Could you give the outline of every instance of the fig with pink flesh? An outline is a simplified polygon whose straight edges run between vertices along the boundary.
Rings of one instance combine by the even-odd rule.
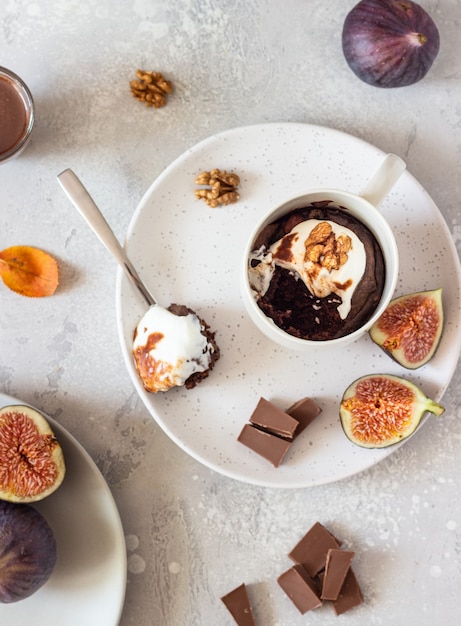
[[[342,35],[342,47],[345,58],[352,71],[363,81],[374,86],[386,88],[402,87],[416,83],[424,77],[431,67],[439,51],[440,41],[438,29],[430,15],[418,4],[410,0],[361,0],[347,15],[344,23]]]
[[[380,318],[374,323],[369,332],[371,339],[395,360],[404,367],[410,369],[416,369],[428,362],[434,354],[439,344],[443,328],[442,288],[430,291],[424,291],[406,295],[393,299]]]
[[[340,418],[343,429],[347,437],[356,445],[366,448],[384,448],[400,442],[411,435],[419,425],[424,414],[428,412],[438,416],[444,412],[444,408],[438,403],[430,399],[413,383],[405,379],[392,375],[378,374],[364,376],[351,384],[346,390],[340,403]]]
[[[41,500],[55,491],[61,484],[65,475],[65,464],[62,449],[47,420],[41,413],[31,407],[19,405],[14,405],[0,408],[0,500],[23,503]]]
[[[0,603],[12,603],[27,598],[43,586],[49,579],[55,566],[57,556],[56,541],[52,530],[48,523],[41,513],[29,505],[0,501]],[[31,614],[31,624],[35,620]]]

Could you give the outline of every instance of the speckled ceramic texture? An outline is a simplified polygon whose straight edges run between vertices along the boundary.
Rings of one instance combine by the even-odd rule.
[[[134,289],[119,273],[117,295],[119,331],[124,358],[135,386],[150,413],[173,440],[189,454],[220,473],[249,483],[278,487],[306,487],[337,481],[370,467],[397,449],[365,450],[350,443],[343,434],[337,412],[342,393],[353,380],[367,373],[389,373],[403,376],[419,385],[428,396],[440,401],[452,377],[460,351],[461,333],[457,312],[460,304],[460,272],[458,258],[442,215],[427,193],[408,171],[404,173],[380,208],[394,232],[400,256],[400,272],[395,295],[442,287],[446,317],[444,333],[438,351],[431,362],[419,370],[410,372],[392,361],[366,336],[340,351],[324,352],[307,356],[277,347],[256,330],[244,311],[239,288],[240,262],[250,231],[268,208],[309,187],[334,187],[359,193],[384,156],[381,151],[364,141],[329,128],[293,123],[274,123],[231,129],[208,138],[184,153],[153,182],[136,211],[128,231],[126,249],[146,283],[162,304],[186,303],[213,327],[223,355],[208,379],[192,390],[176,389],[165,394],[150,395],[143,390],[132,365],[131,346],[133,331],[145,305]],[[321,414],[292,446],[282,465],[276,469],[236,440],[261,395],[284,410],[301,397],[314,397],[322,409]],[[241,177],[240,202],[213,210],[194,197],[195,177],[202,171],[217,167],[235,172]]]

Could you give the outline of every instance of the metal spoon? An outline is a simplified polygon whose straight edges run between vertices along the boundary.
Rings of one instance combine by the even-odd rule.
[[[114,257],[123,269],[128,277],[140,292],[149,306],[157,305],[157,302],[142,281],[133,265],[127,256],[125,251],[117,239],[114,233],[90,195],[80,180],[71,169],[66,169],[57,176],[58,180],[68,197],[98,237],[103,244]]]
[[[146,390],[150,392],[166,391],[172,387],[184,384],[188,387],[188,380],[191,388],[207,375],[220,355],[220,351],[214,340],[214,333],[209,332],[208,325],[190,309],[183,307],[188,312],[183,314],[177,312],[178,318],[194,317],[198,324],[192,324],[193,330],[188,329],[189,337],[180,348],[186,352],[180,360],[174,357],[173,366],[173,375],[158,375],[155,368],[150,367],[150,348],[148,344],[137,347],[135,356],[136,368]],[[159,305],[146,287],[108,224],[83,184],[71,169],[66,169],[57,176],[58,180],[66,194],[103,244],[114,257],[123,269],[128,277],[137,288],[149,306],[149,312],[155,309],[155,313],[162,315],[165,309]],[[174,355],[177,348],[174,332],[170,332],[163,340],[172,350]],[[197,380],[195,376],[203,371],[202,377]],[[206,349],[203,348],[203,338],[206,338]],[[149,355],[147,367],[145,355]],[[172,304],[168,310],[175,315],[171,308]],[[197,344],[200,351],[197,355]]]

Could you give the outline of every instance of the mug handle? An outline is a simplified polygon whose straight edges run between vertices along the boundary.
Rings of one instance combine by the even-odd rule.
[[[395,154],[389,153],[385,157],[362,191],[359,195],[376,207],[379,207],[397,181],[405,170],[406,166],[405,162]]]

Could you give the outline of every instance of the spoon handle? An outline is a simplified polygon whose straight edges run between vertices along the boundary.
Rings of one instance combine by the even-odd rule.
[[[82,216],[103,244],[114,257],[123,269],[128,277],[138,289],[146,301],[150,306],[158,304],[141,280],[136,270],[129,259],[103,215],[82,183],[76,175],[71,169],[66,169],[57,176],[58,180],[66,194]]]

